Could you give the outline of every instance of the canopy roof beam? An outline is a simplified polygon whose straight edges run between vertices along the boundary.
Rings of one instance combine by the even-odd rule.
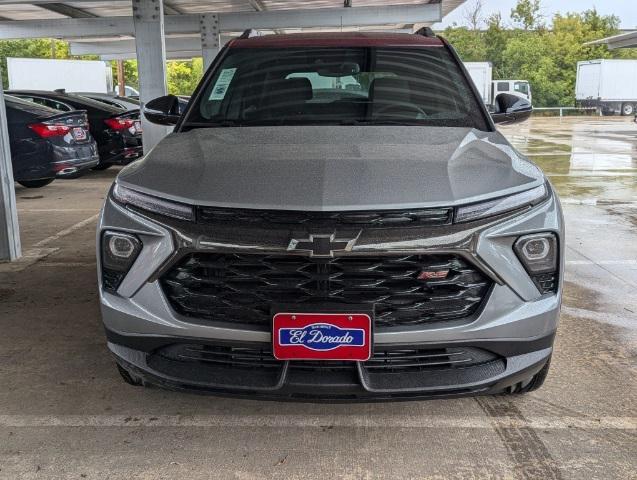
[[[63,15],[70,18],[96,18],[97,15],[82,9],[71,6],[61,3],[48,3],[46,4],[39,4],[38,7],[49,11]]]
[[[289,10],[272,10],[257,12],[218,13],[220,31],[242,31],[248,28],[272,30],[283,28],[299,28],[390,25],[420,22],[429,23],[440,21],[442,17],[442,3],[398,5],[375,7],[330,8]],[[35,38],[101,37],[134,35],[133,17],[101,17],[99,18],[31,20],[27,21],[0,21],[0,39]],[[200,15],[170,15],[165,18],[165,34],[181,34],[200,33]]]

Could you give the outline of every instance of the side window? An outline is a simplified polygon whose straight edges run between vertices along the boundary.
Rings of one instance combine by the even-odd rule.
[[[69,111],[74,110],[69,105],[53,100],[49,100],[49,102],[50,102],[48,106],[57,110],[64,111]]]
[[[497,91],[500,92],[504,92],[509,91],[509,82],[498,82],[497,85]]]
[[[72,108],[65,104],[54,100],[40,97],[21,97],[34,103],[51,108],[62,111],[71,111]]]
[[[528,84],[525,82],[515,82],[514,85],[514,90],[523,94],[528,95]]]

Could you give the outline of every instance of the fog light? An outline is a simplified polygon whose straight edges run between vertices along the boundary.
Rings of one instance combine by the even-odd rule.
[[[556,236],[552,233],[540,233],[520,237],[515,243],[514,248],[520,260],[530,273],[542,273],[556,270],[557,264],[557,241]]]
[[[546,293],[555,292],[558,284],[557,279],[558,250],[557,239],[554,233],[541,233],[528,235],[521,237],[515,242],[514,247],[515,252],[541,293]]]
[[[102,263],[102,284],[105,290],[112,292],[116,291],[137,258],[142,248],[142,242],[134,235],[126,233],[111,231],[104,231],[102,238]]]
[[[524,243],[521,250],[525,258],[530,261],[534,261],[541,260],[545,258],[549,255],[551,249],[549,242],[546,238],[532,238]]]
[[[118,235],[114,235],[110,237],[108,246],[111,254],[119,258],[127,259],[131,257],[135,251],[136,246],[133,239],[127,236]]]

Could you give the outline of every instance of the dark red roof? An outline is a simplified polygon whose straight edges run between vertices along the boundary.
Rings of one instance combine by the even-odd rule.
[[[416,46],[443,46],[441,40],[436,37],[430,37],[414,34],[371,32],[323,32],[319,33],[283,34],[275,34],[232,40],[228,46],[232,48],[265,48],[270,47],[274,48],[297,47],[341,47],[345,46],[356,47],[382,46],[389,47]]]

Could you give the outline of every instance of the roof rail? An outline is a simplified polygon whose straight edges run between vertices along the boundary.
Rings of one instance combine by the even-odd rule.
[[[260,31],[253,29],[247,29],[237,38],[242,39],[246,39],[259,36],[262,36],[262,33]]]
[[[430,27],[426,26],[425,26],[414,32],[415,35],[419,35],[427,37],[431,37],[435,38],[437,36],[434,32]]]

